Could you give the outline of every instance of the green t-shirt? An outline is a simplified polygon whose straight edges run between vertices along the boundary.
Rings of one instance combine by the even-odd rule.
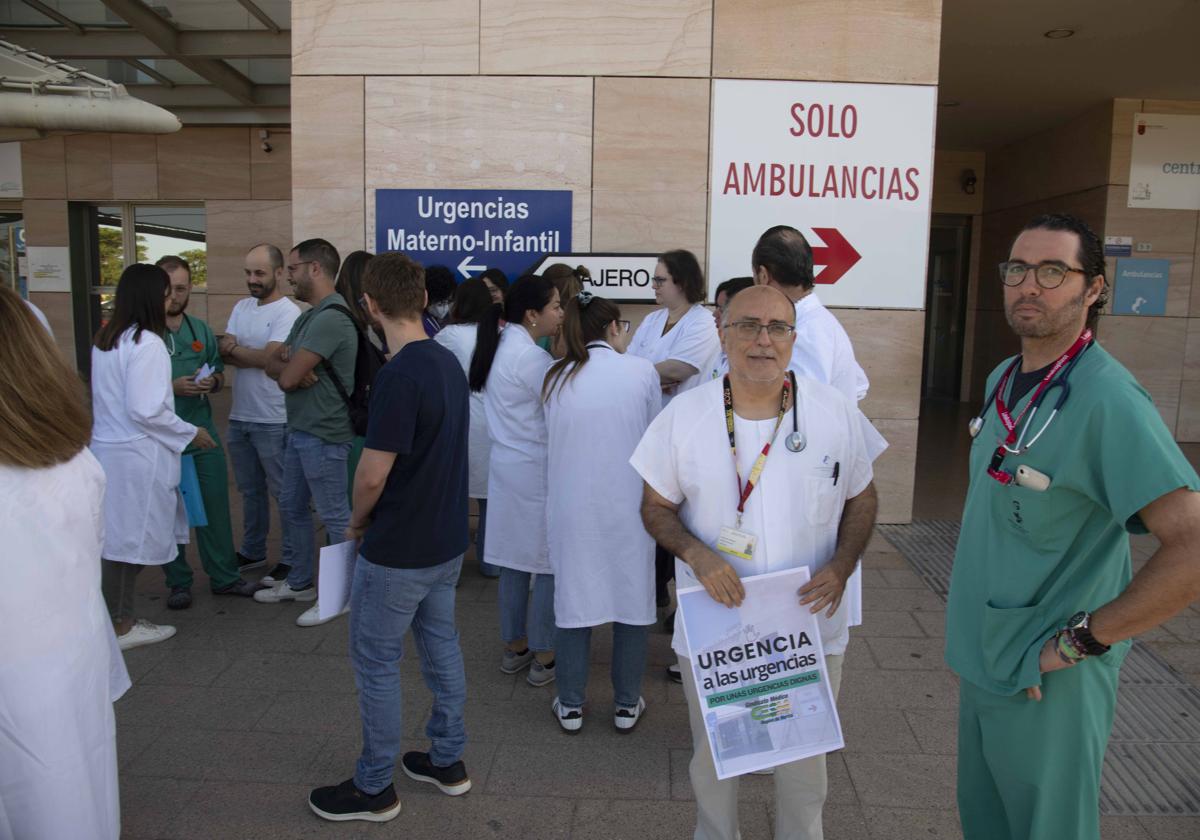
[[[286,342],[291,355],[304,348],[330,362],[347,393],[353,392],[357,345],[357,328],[346,313],[329,309],[334,303],[346,307],[346,300],[335,292],[301,315],[294,324]],[[309,433],[329,443],[347,443],[354,439],[347,406],[323,364],[318,364],[313,371],[319,380],[312,387],[295,389],[284,394],[289,430]]]
[[[1118,596],[1132,579],[1128,533],[1147,533],[1137,512],[1153,501],[1181,487],[1197,490],[1200,480],[1172,438],[1148,394],[1118,361],[1096,344],[1082,355],[1069,377],[1070,394],[1058,415],[1027,453],[1007,456],[1001,467],[1013,473],[1023,464],[1052,479],[1046,492],[997,482],[985,472],[1004,431],[993,404],[986,407],[984,426],[971,445],[970,482],[952,575],[947,612],[946,662],[964,679],[995,694],[1010,695],[1041,682],[1039,660],[1041,645],[1077,611],[1097,609]],[[1040,431],[1061,392],[1052,388],[1033,419],[1028,438]],[[1118,666],[1130,645],[1125,641],[1101,658]],[[989,395],[1011,358],[991,373],[986,387]],[[1012,408],[1014,419],[1032,397],[1035,387]]]
[[[184,376],[193,377],[198,369],[208,363],[216,373],[223,371],[224,366],[218,350],[218,343],[211,329],[205,322],[184,313],[179,331],[168,331],[166,343],[171,356],[172,380]],[[207,395],[190,396],[174,396],[175,413],[189,423],[206,428],[216,437],[211,405]]]

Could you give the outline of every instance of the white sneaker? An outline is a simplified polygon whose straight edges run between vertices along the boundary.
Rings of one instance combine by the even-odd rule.
[[[261,603],[277,603],[292,600],[299,602],[309,602],[317,600],[317,592],[315,586],[300,590],[294,590],[284,581],[279,582],[268,588],[260,590],[254,593],[254,600]]]
[[[528,684],[535,687],[541,687],[547,685],[555,680],[556,669],[554,663],[547,666],[542,664],[535,658],[531,662],[529,671],[526,678]]]
[[[140,618],[127,633],[117,637],[119,647],[122,651],[141,646],[158,643],[167,640],[176,634],[177,630],[174,626],[164,625],[156,625]]]
[[[295,623],[299,626],[304,627],[318,626],[329,622],[349,612],[349,604],[338,613],[325,619],[320,618],[319,613],[319,605],[315,604],[297,618]]]
[[[569,734],[576,734],[581,730],[583,717],[581,708],[563,706],[557,696],[552,702],[552,711],[561,728]]]
[[[626,734],[636,726],[644,712],[646,707],[645,699],[640,696],[637,705],[632,707],[618,705],[615,710],[614,717],[614,725],[618,732]]]

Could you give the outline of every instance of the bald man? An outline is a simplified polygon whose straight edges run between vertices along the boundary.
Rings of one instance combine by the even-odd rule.
[[[236,303],[218,347],[226,364],[239,369],[234,383],[228,442],[236,483],[243,499],[244,527],[238,558],[242,572],[265,566],[267,562],[267,541],[270,519],[269,496],[279,501],[282,483],[284,438],[286,433],[286,414],[283,391],[264,371],[267,361],[282,346],[301,311],[297,305],[283,294],[284,256],[278,247],[265,243],[249,249],[244,260],[244,276],[250,296]],[[284,580],[291,568],[293,548],[289,533],[283,530],[281,556],[276,566],[262,580],[268,584]]]
[[[729,360],[729,374],[677,396],[652,423],[630,461],[644,479],[642,514],[647,532],[674,554],[679,587],[702,585],[710,597],[728,606],[739,606],[745,595],[742,578],[807,565],[813,577],[798,591],[796,609],[817,613],[831,689],[836,699],[849,635],[843,592],[873,529],[877,506],[871,465],[856,407],[834,387],[797,375],[794,395],[787,371],[795,339],[795,309],[787,297],[774,288],[759,286],[738,293],[723,318],[722,343]],[[738,778],[718,780],[709,745],[702,707],[695,691],[688,652],[677,626],[672,646],[679,656],[693,739],[690,775],[697,804],[696,840],[734,840],[738,835]],[[776,837],[822,839],[822,812],[827,786],[824,755],[776,767]],[[718,551],[718,537],[727,528],[757,538],[748,558]],[[739,489],[771,442],[760,477],[739,515]]]

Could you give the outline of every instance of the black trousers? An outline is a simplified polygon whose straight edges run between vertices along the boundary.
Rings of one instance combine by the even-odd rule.
[[[662,546],[656,544],[655,568],[656,596],[656,605],[661,608],[670,605],[670,599],[668,584],[675,576],[674,555]]]

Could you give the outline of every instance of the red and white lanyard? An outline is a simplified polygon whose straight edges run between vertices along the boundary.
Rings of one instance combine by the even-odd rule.
[[[733,457],[739,497],[737,523],[740,528],[746,504],[759,481],[771,449],[772,444],[787,412],[791,387],[790,379],[785,378],[779,412],[773,433],[756,460],[746,481],[743,485],[737,461],[732,393],[729,376],[725,375],[723,384],[725,410],[728,436]]]

